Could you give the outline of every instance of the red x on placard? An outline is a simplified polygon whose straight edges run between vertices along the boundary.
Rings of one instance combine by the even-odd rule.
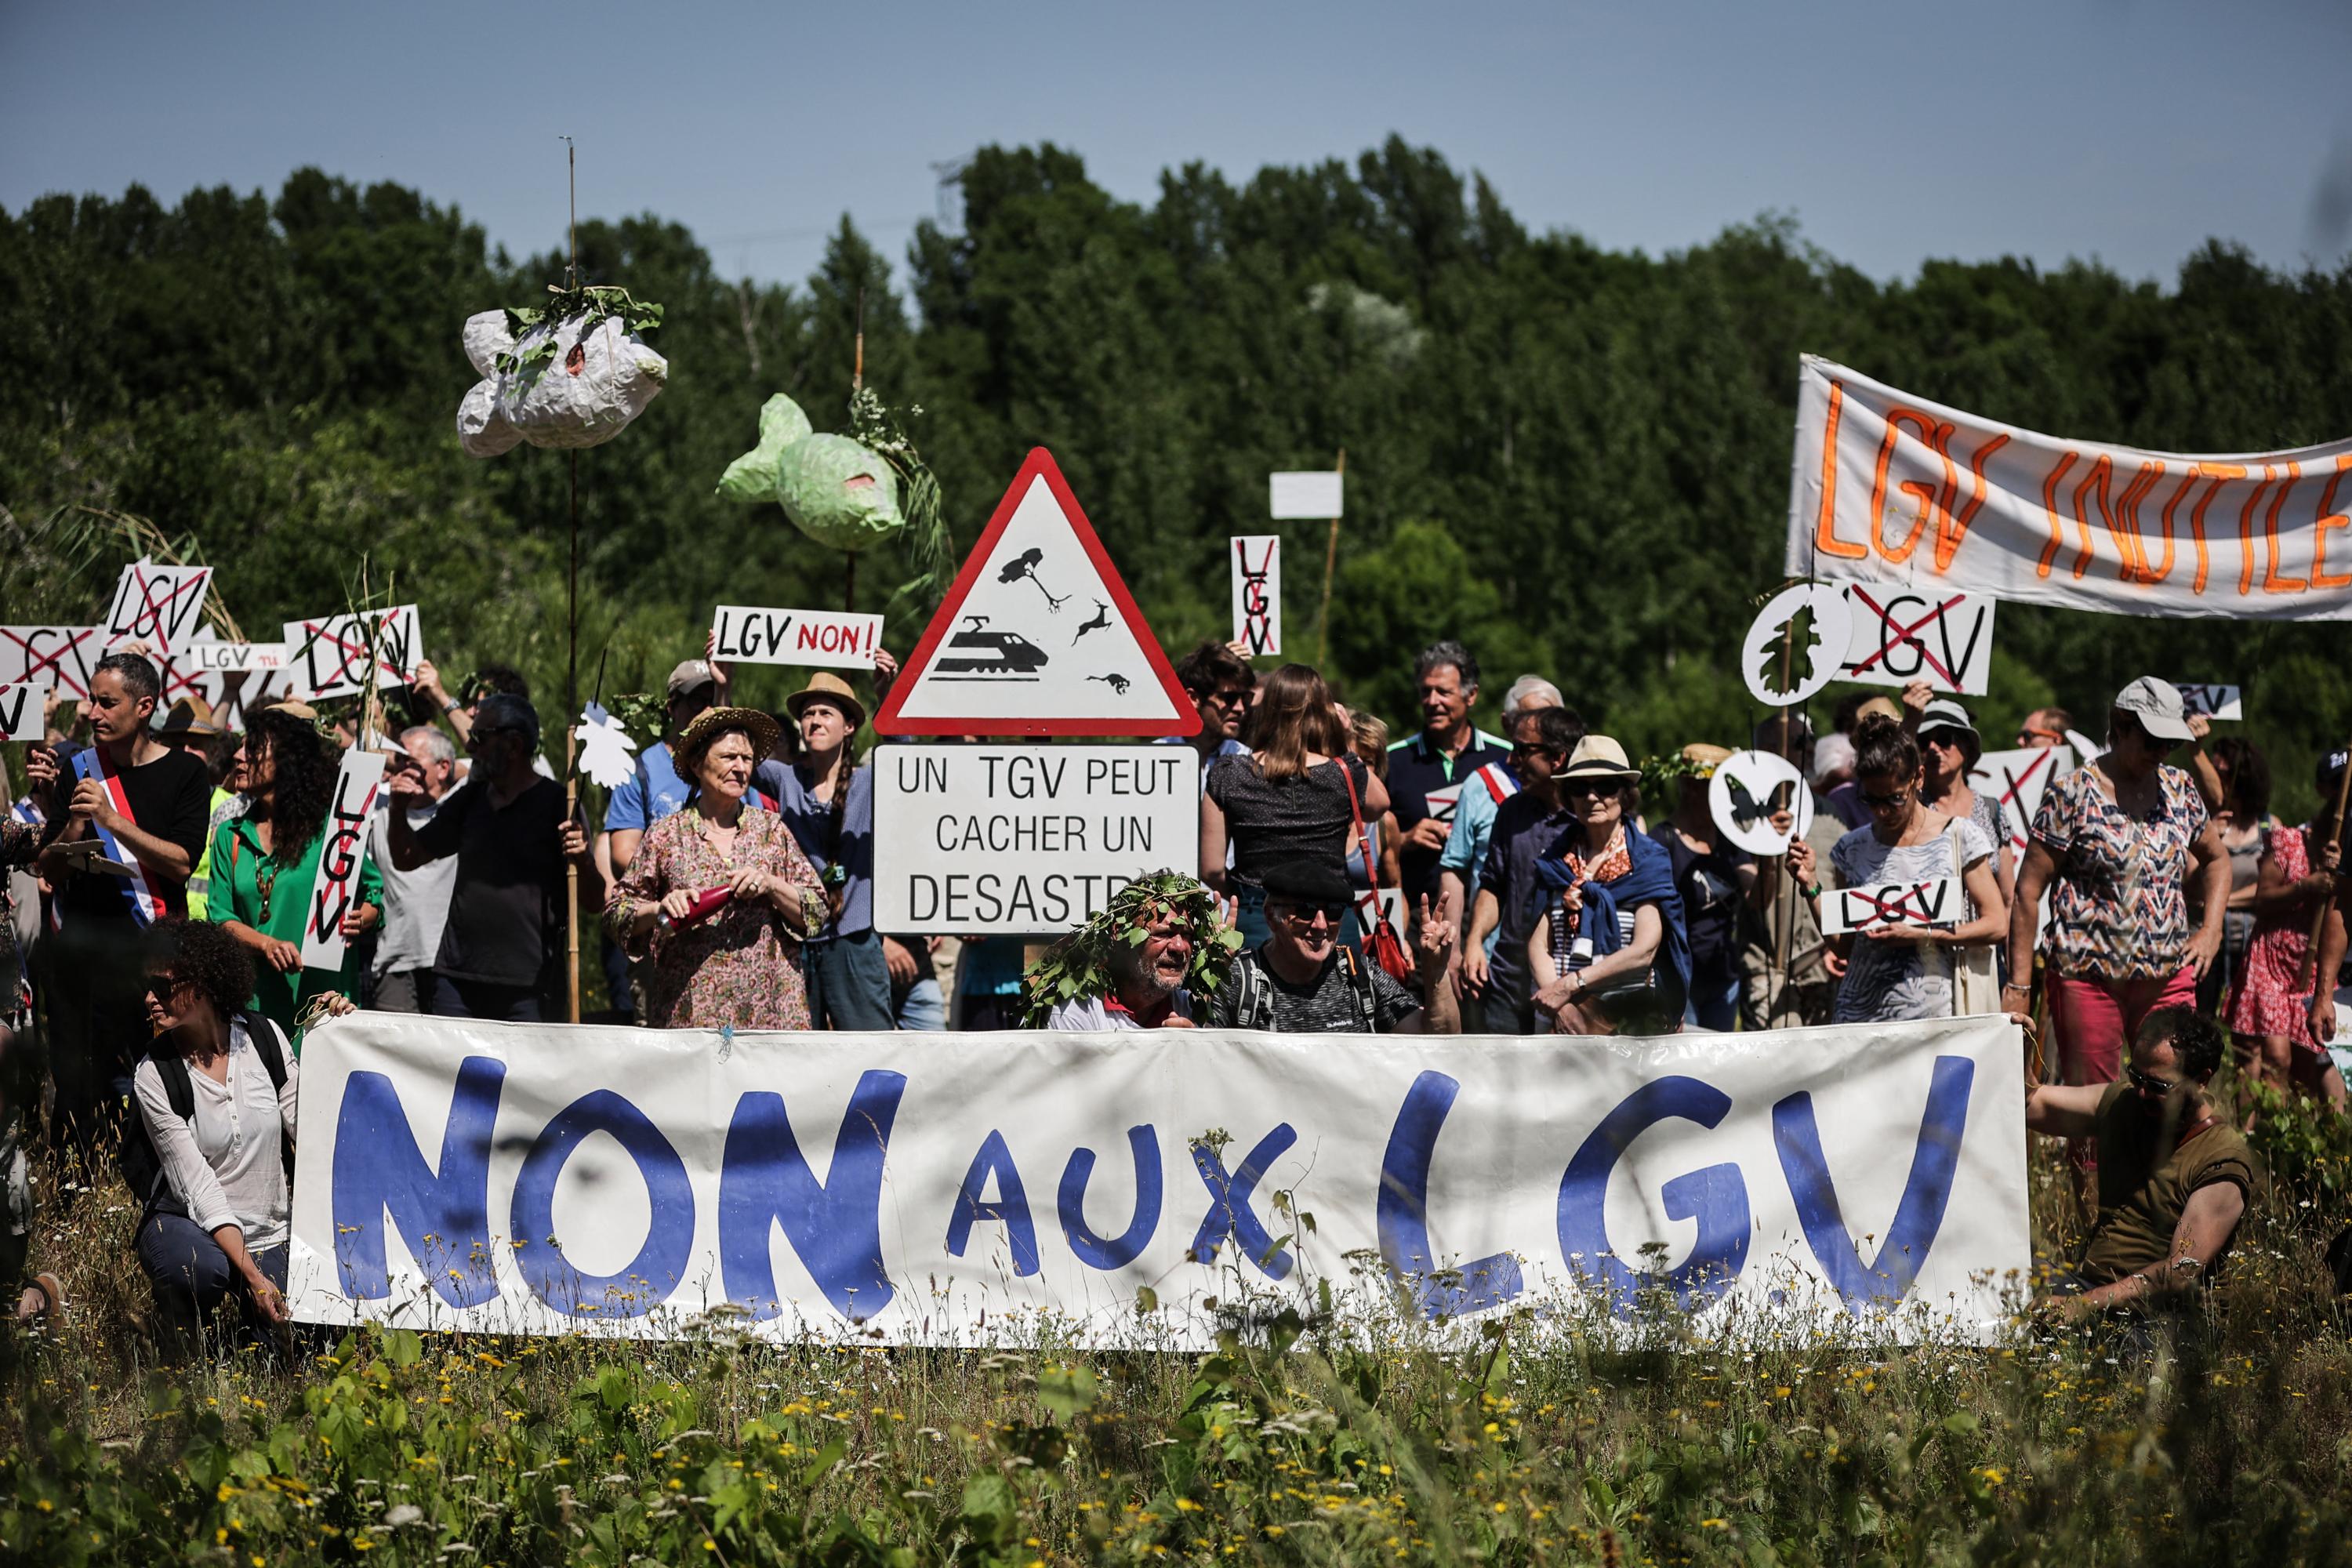
[[[32,684],[45,670],[53,677],[53,684],[62,689],[78,701],[89,697],[86,688],[68,674],[62,661],[66,653],[78,651],[82,644],[99,637],[101,628],[89,627],[61,642],[55,650],[35,658],[28,636],[21,637],[5,628],[0,628],[0,637],[25,651],[26,667],[20,681]],[[77,656],[76,668],[81,668],[86,661]],[[29,631],[64,628],[26,628]]]
[[[2023,808],[2018,798],[2025,784],[2051,763],[2055,748],[2043,748],[2021,773],[2011,773],[2005,766],[2001,771],[2007,784],[1999,802],[2004,824],[2009,821],[2011,805],[2018,804],[2018,816],[2022,819]],[[2027,847],[2028,837],[2012,833],[2013,847],[2021,850]]]
[[[325,642],[333,645],[341,654],[338,675],[348,678],[353,658],[361,659],[363,668],[370,664],[369,644],[364,640],[355,643],[348,641],[318,624],[303,622],[303,629],[307,642]],[[373,661],[375,668],[400,676],[404,674],[397,667],[379,659]]]
[[[140,604],[129,618],[129,626],[117,629],[116,636],[136,639],[152,637],[160,646],[165,639],[166,616],[183,596],[194,590],[200,596],[209,574],[184,578],[174,587],[168,579],[151,581],[137,563],[130,568]],[[157,594],[160,589],[167,589],[159,600]]]
[[[1853,595],[1880,618],[1882,628],[1893,626],[1895,634],[1891,638],[1882,635],[1881,647],[1877,651],[1851,668],[1850,674],[1858,674],[1885,656],[1893,645],[1910,640],[1916,633],[1965,601],[1966,594],[1958,595],[1934,609],[1910,626],[1901,626],[1893,622],[1885,610],[1870,597],[1866,590],[1857,586],[1851,590]],[[1955,691],[1960,689],[1960,680],[1929,652],[1923,641],[1916,645],[1923,661],[1942,677],[1948,688]]]

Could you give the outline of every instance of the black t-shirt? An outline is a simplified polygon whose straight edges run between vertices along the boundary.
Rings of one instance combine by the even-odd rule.
[[[1753,857],[1735,845],[1721,844],[1706,855],[1694,851],[1671,822],[1661,822],[1653,826],[1650,837],[1670,854],[1675,885],[1681,895],[1695,984],[1717,992],[1740,973],[1738,916],[1744,895],[1738,872],[1754,864]]]
[[[1301,774],[1271,781],[1259,773],[1254,757],[1238,755],[1215,759],[1209,771],[1204,790],[1225,813],[1234,878],[1251,886],[1261,885],[1265,871],[1274,865],[1313,857],[1326,857],[1332,868],[1344,870],[1345,847],[1354,816],[1347,784],[1330,761],[1315,766]],[[1341,760],[1355,788],[1355,808],[1360,810],[1369,772],[1361,759],[1351,754]]]
[[[559,950],[567,877],[559,838],[564,817],[564,788],[551,779],[536,779],[504,807],[492,806],[485,783],[470,782],[444,798],[431,821],[415,832],[415,842],[427,860],[456,854],[457,866],[436,969],[451,978],[503,985],[541,986]]]
[[[191,869],[203,854],[209,826],[211,779],[202,756],[175,749],[150,763],[120,771],[116,775],[138,829],[185,849]],[[58,898],[63,921],[114,920],[129,923],[133,918],[125,891],[126,879],[93,871],[71,877]],[[146,868],[153,885],[163,892],[169,914],[186,914],[185,879],[167,878],[152,866]],[[68,797],[79,784],[68,769],[59,780],[58,790]]]
[[[1239,965],[1250,965],[1262,974],[1270,991],[1272,1012],[1271,1031],[1283,1033],[1364,1032],[1345,964],[1360,964],[1371,985],[1373,1023],[1378,1033],[1389,1033],[1423,1008],[1420,999],[1377,965],[1335,950],[1314,980],[1304,985],[1287,984],[1269,963],[1263,944],[1242,956],[1235,970],[1210,1003],[1208,1024],[1214,1028],[1251,1027],[1240,1016],[1246,979]]]

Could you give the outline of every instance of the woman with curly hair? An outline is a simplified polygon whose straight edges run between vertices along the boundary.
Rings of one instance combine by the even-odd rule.
[[[304,968],[302,938],[341,763],[339,750],[320,733],[305,710],[289,703],[252,714],[246,740],[247,805],[241,815],[225,820],[213,831],[208,916],[253,953],[257,978],[252,1005],[287,1033],[310,998],[326,992],[356,993],[360,970],[358,952],[347,946],[344,966],[334,971]],[[362,864],[356,900],[341,923],[345,938],[355,938],[380,924],[383,900],[381,876],[372,858]]]
[[[248,1325],[261,1329],[286,1321],[283,1288],[290,1237],[290,1148],[297,1124],[298,1068],[284,1031],[247,1005],[256,977],[251,953],[222,925],[167,917],[149,930],[146,946],[146,1010],[153,1040],[133,1072],[133,1090],[145,1156],[126,1145],[124,1167],[144,1205],[133,1247],[154,1293],[159,1319],[182,1349],[233,1295],[240,1299]],[[332,995],[328,1010],[348,1013],[351,1003]]]

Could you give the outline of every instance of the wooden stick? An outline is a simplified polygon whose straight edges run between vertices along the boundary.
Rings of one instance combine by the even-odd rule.
[[[565,826],[578,816],[579,789],[575,764],[577,749],[577,673],[579,531],[579,453],[576,447],[569,454],[569,567],[568,571],[565,786],[566,795]],[[578,861],[566,856],[566,925],[568,1020],[574,1025],[581,1021],[579,883]],[[576,237],[576,148],[566,136],[568,187],[570,200],[568,289],[577,289],[579,276]]]
[[[1772,1028],[1779,1004],[1784,1000],[1790,983],[1788,969],[1793,925],[1801,903],[1801,893],[1796,891],[1788,867],[1788,849],[1785,846],[1775,869],[1779,883],[1787,884],[1791,898],[1788,918],[1777,920],[1775,973],[1779,982],[1777,993],[1767,987],[1765,1027]],[[1785,624],[1780,659],[1780,690],[1785,693],[1791,688],[1794,620],[1793,614]],[[1785,760],[1791,731],[1790,703],[1780,707],[1780,753]],[[1772,906],[1779,915],[1780,888],[1777,883]],[[1793,824],[1794,793],[1791,789],[1790,805]]]
[[[1319,619],[1318,668],[1321,669],[1328,662],[1328,612],[1332,595],[1336,563],[1336,549],[1340,519],[1336,516],[1330,520],[1327,542],[1327,558]],[[1342,447],[1338,452],[1335,472],[1344,478],[1345,450]]]
[[[2335,901],[2332,889],[2330,895],[2324,899],[2313,922],[2298,976],[2296,992],[2315,985],[2318,952],[2327,916]],[[2326,832],[2318,847],[2322,849],[2336,843],[2348,805],[2352,805],[2352,766],[2347,766],[2338,788],[2334,813],[2329,820]],[[2311,858],[2315,868],[2318,857],[2315,850]],[[2347,752],[2352,752],[2352,741],[2347,741]]]

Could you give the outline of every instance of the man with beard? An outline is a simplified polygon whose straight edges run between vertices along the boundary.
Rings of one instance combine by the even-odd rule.
[[[1213,985],[1236,939],[1221,919],[1216,897],[1195,879],[1163,870],[1129,883],[1100,911],[1043,958],[1029,976],[1030,1027],[1044,1011],[1045,1029],[1058,1031],[1114,1031],[1193,1027],[1201,1000],[1193,996],[1193,982],[1205,968]],[[1139,928],[1142,941],[1129,940]]]
[[[2152,1011],[2137,1032],[2123,1078],[2114,1083],[2036,1087],[2027,1100],[2027,1126],[2042,1135],[2096,1139],[2098,1209],[2081,1258],[2066,1282],[2040,1304],[2040,1310],[2063,1321],[2194,1290],[2217,1270],[2244,1215],[2262,1194],[2263,1174],[2243,1135],[2222,1119],[2205,1093],[2223,1055],[2223,1039],[2216,1025],[2186,1008]]]

